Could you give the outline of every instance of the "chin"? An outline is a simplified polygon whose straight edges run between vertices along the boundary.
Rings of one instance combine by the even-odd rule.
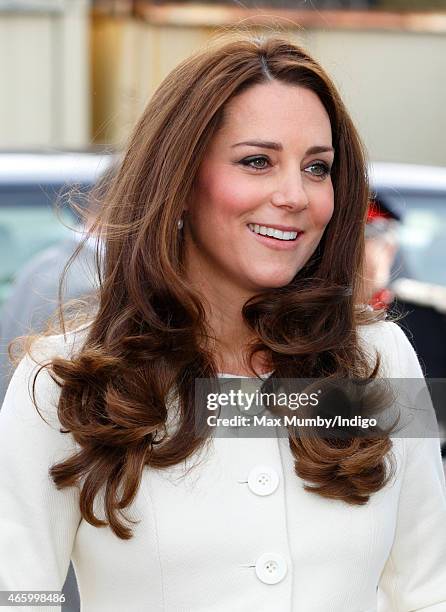
[[[287,285],[292,282],[293,279],[297,273],[297,270],[289,273],[280,273],[282,274],[276,272],[268,275],[263,274],[252,280],[251,278],[252,284],[256,286],[258,290],[263,291],[271,289],[276,289]]]

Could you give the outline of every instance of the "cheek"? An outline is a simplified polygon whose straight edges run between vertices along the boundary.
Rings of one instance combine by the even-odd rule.
[[[205,218],[210,222],[220,219],[228,220],[229,217],[236,217],[249,211],[255,198],[255,192],[246,181],[237,176],[231,175],[230,169],[214,169],[212,173],[203,171],[200,177],[198,193],[200,193],[200,197],[196,207],[196,213]]]
[[[334,196],[332,186],[327,192],[324,197],[320,197],[317,201],[314,202],[312,209],[312,219],[313,225],[316,230],[323,231],[331,219],[334,211]]]

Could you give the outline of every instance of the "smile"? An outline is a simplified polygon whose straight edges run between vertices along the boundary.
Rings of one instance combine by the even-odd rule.
[[[272,227],[249,223],[248,227],[252,232],[259,235],[266,236],[279,240],[284,241],[292,241],[296,239],[298,232],[296,231],[283,231]]]

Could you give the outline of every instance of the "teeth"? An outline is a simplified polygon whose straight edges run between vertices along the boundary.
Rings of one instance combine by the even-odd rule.
[[[297,236],[297,232],[293,231],[283,231],[269,227],[256,224],[248,224],[249,229],[255,233],[262,235],[266,235],[281,240],[294,240]]]

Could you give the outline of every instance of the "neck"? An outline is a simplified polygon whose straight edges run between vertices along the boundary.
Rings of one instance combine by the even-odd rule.
[[[189,268],[188,273],[188,280],[195,290],[200,294],[205,305],[206,321],[210,338],[207,348],[213,353],[217,368],[219,372],[241,375],[254,375],[254,371],[250,367],[248,361],[248,345],[257,338],[242,318],[242,309],[247,300],[255,294],[240,288],[236,289],[226,281],[209,274],[203,274]],[[257,373],[264,373],[272,370],[266,354],[257,352],[253,359],[253,367]]]

